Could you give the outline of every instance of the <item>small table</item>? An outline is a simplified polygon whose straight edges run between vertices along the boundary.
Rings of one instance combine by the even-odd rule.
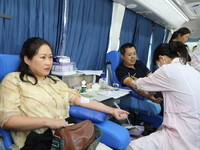
[[[119,88],[117,91],[113,90],[112,91],[108,90],[102,90],[95,92],[88,92],[80,94],[84,97],[88,97],[87,98],[96,100],[110,106],[113,106],[113,102],[115,101],[119,101],[117,102],[119,103],[121,97],[128,95],[131,91],[132,90],[128,90]]]

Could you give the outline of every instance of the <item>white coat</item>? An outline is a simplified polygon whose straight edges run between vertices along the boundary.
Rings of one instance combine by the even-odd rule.
[[[164,119],[162,125],[163,129],[162,129],[147,136],[131,141],[130,146],[135,150],[200,150],[200,76],[199,72],[189,65],[184,65],[179,62],[179,58],[175,58],[171,64],[166,64],[161,67],[154,73],[148,77],[138,79],[136,82],[137,87],[142,90],[149,91],[162,91],[164,99],[163,103],[164,105]]]
[[[191,59],[191,66],[198,70],[200,73],[200,41],[199,39],[196,50],[194,51]]]

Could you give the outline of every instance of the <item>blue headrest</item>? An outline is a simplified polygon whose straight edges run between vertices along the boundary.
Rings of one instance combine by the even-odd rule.
[[[115,71],[117,67],[118,67],[122,60],[121,59],[120,52],[116,51],[110,51],[110,52],[106,54],[106,61],[110,60],[108,61],[110,61],[112,65],[112,69]]]
[[[20,60],[19,55],[14,55],[4,54],[0,54],[0,67],[1,65],[0,72],[0,83],[1,81],[4,77],[5,75],[11,72],[13,72],[17,70],[19,65]]]
[[[121,85],[116,76],[116,75],[115,71],[117,67],[118,67],[122,60],[121,59],[120,52],[113,50],[114,51],[110,51],[110,52],[106,54],[106,62],[109,63],[110,61],[111,65],[112,73],[114,82],[119,84],[121,88]]]

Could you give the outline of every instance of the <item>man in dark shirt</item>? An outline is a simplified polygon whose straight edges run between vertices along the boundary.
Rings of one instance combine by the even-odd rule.
[[[136,60],[135,65],[134,63],[134,68],[131,67],[131,68],[127,66],[122,62],[118,67],[116,71],[117,77],[119,80],[120,81],[121,81],[122,86],[125,86],[127,85],[124,85],[123,80],[124,79],[127,77],[130,77],[130,75],[136,77],[136,78],[145,77],[151,74],[151,72],[140,60]]]
[[[141,91],[134,87],[133,78],[137,78],[144,77],[151,75],[153,73],[139,60],[137,60],[137,56],[135,47],[134,45],[130,43],[125,43],[127,44],[123,44],[120,48],[120,50],[122,61],[116,70],[116,75],[118,79],[122,86],[126,86],[130,87],[136,92],[140,95],[156,103],[160,103],[161,109],[161,111],[159,115],[163,116],[162,101],[163,99],[161,98],[162,96],[161,92],[156,92],[158,93],[152,92],[154,93],[149,93],[145,91]],[[155,131],[155,130],[151,125],[150,123],[144,122],[145,131],[141,134],[143,135],[147,135]],[[133,121],[134,119],[134,124],[138,124],[140,123],[139,118],[139,114],[133,114],[134,116]]]
[[[139,60],[137,60],[137,57],[136,50],[133,44],[129,43],[126,43],[120,47],[120,51],[122,60],[122,62],[118,67],[116,70],[116,75],[119,81],[122,85],[122,86],[126,86],[130,87],[134,90],[140,95],[156,103],[160,103],[163,99],[159,97],[157,98],[154,97],[155,93],[156,94],[155,92],[151,93],[149,93],[145,91],[141,91],[135,88],[135,87],[133,83],[133,78],[138,78],[148,76],[152,74],[150,70]]]

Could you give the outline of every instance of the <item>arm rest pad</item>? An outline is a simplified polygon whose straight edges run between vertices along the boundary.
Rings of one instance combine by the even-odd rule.
[[[122,150],[126,148],[130,142],[130,135],[127,129],[115,123],[108,120],[105,120],[104,122],[97,124],[96,125],[102,130],[103,134],[101,141],[101,142],[110,147],[117,150]]]
[[[151,123],[151,124],[154,128],[158,128],[162,125],[163,119],[163,117],[158,115],[151,114],[144,112],[140,112],[139,118],[143,121],[145,121]]]
[[[71,117],[83,120],[87,120],[86,119],[90,120],[94,123],[98,123],[103,122],[106,118],[108,114],[106,114],[102,112],[97,111],[82,107],[73,105],[71,105],[70,108],[69,113]]]
[[[142,100],[146,99],[144,97],[140,95],[131,88],[129,87],[119,87],[121,88],[129,90],[131,90],[130,95],[131,96],[132,96],[141,100]]]

